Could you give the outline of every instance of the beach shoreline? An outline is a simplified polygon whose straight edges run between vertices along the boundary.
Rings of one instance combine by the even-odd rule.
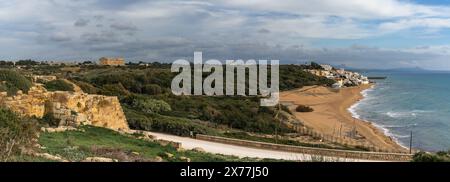
[[[394,139],[384,133],[381,128],[377,127],[373,122],[363,120],[358,117],[356,113],[352,111],[364,97],[363,92],[374,87],[373,83],[354,87],[342,88],[338,90],[321,86],[310,86],[288,91],[281,92],[280,97],[280,102],[290,102],[294,104],[291,108],[293,111],[297,105],[307,105],[314,109],[314,111],[306,113],[294,112],[294,114],[306,127],[310,128],[319,133],[326,135],[345,139],[352,142],[361,144],[362,143],[371,145],[383,150],[384,151],[405,152],[406,148],[402,146]],[[348,133],[357,133],[357,137],[348,137]]]
[[[371,87],[366,89],[363,89],[361,92],[362,98],[358,101],[357,101],[352,105],[348,108],[348,110],[354,118],[367,122],[368,122],[374,127],[377,129],[382,131],[384,135],[392,139],[398,145],[403,148],[407,150],[409,150],[409,148],[401,143],[398,139],[393,136],[389,135],[389,130],[380,125],[375,122],[371,121],[366,120],[368,119],[363,119],[355,110],[363,100],[367,98],[367,94],[366,93],[371,90],[375,89],[376,85],[377,84],[371,84]]]

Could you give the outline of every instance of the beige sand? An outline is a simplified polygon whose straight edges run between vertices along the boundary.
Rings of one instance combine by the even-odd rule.
[[[361,138],[357,139],[350,139],[347,137],[348,140],[354,140],[360,142],[368,143],[382,149],[394,151],[405,150],[389,137],[385,136],[383,132],[374,126],[369,122],[353,118],[351,114],[348,110],[351,106],[363,98],[361,92],[366,89],[370,88],[373,85],[363,85],[361,86],[348,88],[344,88],[337,90],[330,88],[319,86],[306,87],[281,93],[280,102],[292,102],[296,105],[306,105],[311,107],[315,110],[313,112],[305,113],[296,112],[295,115],[300,120],[307,126],[320,133],[342,138],[347,133],[355,129]]]

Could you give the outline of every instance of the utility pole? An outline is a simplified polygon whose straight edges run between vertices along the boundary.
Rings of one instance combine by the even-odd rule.
[[[281,122],[281,120],[279,120],[279,114],[281,109],[281,105],[279,101],[278,103],[278,107],[277,112],[275,116],[275,120],[277,123],[275,129],[275,143],[278,144],[278,128]]]
[[[411,129],[410,136],[410,145],[409,149],[410,149],[409,153],[412,154],[412,146],[413,136],[413,132]]]

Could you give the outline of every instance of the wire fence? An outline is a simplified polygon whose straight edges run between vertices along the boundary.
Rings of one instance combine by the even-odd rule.
[[[344,134],[341,128],[340,131],[334,136],[321,133],[315,131],[300,124],[286,123],[288,127],[289,127],[295,131],[300,135],[309,136],[317,140],[319,140],[323,142],[327,142],[341,145],[359,150],[370,151],[374,152],[397,153],[408,153],[406,152],[401,150],[395,149],[381,148],[372,144],[368,143],[367,141],[361,140],[358,141],[355,134],[349,134],[344,132]]]

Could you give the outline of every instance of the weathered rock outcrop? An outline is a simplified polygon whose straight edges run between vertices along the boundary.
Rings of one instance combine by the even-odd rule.
[[[33,116],[41,118],[48,114],[52,115],[53,117],[61,120],[59,124],[61,126],[77,126],[81,124],[91,125],[108,128],[116,130],[129,130],[128,125],[123,111],[117,97],[98,95],[88,94],[81,92],[73,92],[61,91],[49,92],[41,85],[37,84],[28,91],[28,94],[23,94],[20,90],[15,96],[9,97],[4,93],[0,93],[0,104],[7,107],[16,112],[22,115],[29,116]]]

